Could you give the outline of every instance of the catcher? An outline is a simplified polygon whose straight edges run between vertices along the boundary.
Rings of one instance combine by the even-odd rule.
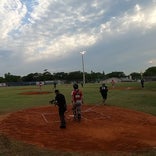
[[[83,102],[83,97],[82,93],[78,88],[78,84],[74,84],[73,87],[74,89],[71,94],[72,98],[72,102],[73,106],[72,110],[73,110],[74,119],[78,119],[80,122],[81,118],[81,106]]]
[[[56,93],[55,100],[50,101],[51,104],[54,104],[58,106],[58,110],[60,119],[60,124],[61,122],[60,127],[61,128],[66,128],[65,114],[64,116],[64,114],[67,109],[66,100],[64,95],[59,92],[59,90],[55,90],[55,95]]]

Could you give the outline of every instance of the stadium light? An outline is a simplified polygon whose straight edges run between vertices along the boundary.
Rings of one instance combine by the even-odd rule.
[[[82,62],[83,74],[83,86],[85,83],[85,77],[84,64],[84,58],[83,57],[86,52],[87,51],[84,51],[80,52],[80,53],[82,57]]]

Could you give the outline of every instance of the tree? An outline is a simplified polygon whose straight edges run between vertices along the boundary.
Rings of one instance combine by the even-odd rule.
[[[93,72],[92,69],[90,74],[88,73],[86,73],[86,78],[87,82],[99,82],[101,80],[105,79],[105,74],[103,70],[103,73],[97,72]]]
[[[6,82],[4,81],[6,80],[2,77],[0,77],[0,83]]]
[[[59,73],[54,73],[53,75],[54,79],[61,80],[66,80],[68,74],[63,72],[57,72]]]
[[[143,76],[156,76],[156,66],[152,67],[151,67],[146,70],[143,74]]]
[[[46,71],[42,74],[42,80],[44,81],[53,80],[53,76],[50,72]]]
[[[28,82],[31,81],[29,82],[34,81],[37,79],[37,75],[33,74],[35,73],[31,73],[26,76],[23,76],[22,79],[24,82]]]
[[[125,72],[112,72],[108,74],[107,73],[106,77],[109,78],[115,77],[120,78],[127,76],[123,73]]]
[[[3,76],[5,76],[5,81],[8,82],[20,82],[21,81],[21,77],[19,76],[12,75],[9,73],[7,73]]]
[[[134,72],[130,74],[133,80],[136,80],[141,79],[141,74],[139,73]]]
[[[74,81],[82,81],[82,77],[83,73],[79,71],[73,71],[75,72],[70,72],[67,77],[67,80]]]

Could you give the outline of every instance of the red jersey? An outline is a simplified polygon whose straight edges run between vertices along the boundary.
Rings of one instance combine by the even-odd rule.
[[[74,102],[78,102],[78,101],[82,102],[82,92],[78,89],[73,91],[72,92],[72,101]]]

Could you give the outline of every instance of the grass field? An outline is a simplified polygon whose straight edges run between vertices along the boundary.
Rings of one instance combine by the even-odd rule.
[[[145,82],[145,88],[141,88],[141,86],[139,82],[130,83],[117,83],[114,89],[111,86],[111,84],[107,84],[109,89],[107,102],[106,103],[111,106],[123,107],[143,112],[151,114],[156,116],[156,82]],[[49,105],[49,100],[53,99],[55,95],[53,92],[54,90],[52,85],[42,86],[42,91],[48,91],[52,93],[48,94],[28,95],[23,95],[20,93],[27,92],[35,92],[40,90],[37,86],[31,86],[9,87],[0,87],[0,115],[1,115],[32,107],[47,106]],[[28,145],[23,144],[25,143],[20,143],[10,139],[1,134],[0,137],[0,155],[7,156],[8,155],[15,156],[13,155],[23,156],[27,155],[36,156],[40,155],[44,156],[57,155],[64,155],[68,156],[77,155],[89,155],[91,154],[70,153],[62,153],[59,151],[50,151],[39,149],[35,147]],[[83,88],[79,87],[83,91],[84,97],[84,103],[88,105],[101,104],[102,99],[99,91],[100,84],[86,84]],[[68,104],[70,104],[71,98],[72,84],[66,84],[64,85],[58,85],[57,87],[65,96]],[[149,151],[142,153],[134,153],[131,155],[156,155],[156,151]],[[95,156],[98,155],[107,155],[106,153],[102,153],[96,154],[91,153]],[[121,153],[118,154],[121,155]]]

